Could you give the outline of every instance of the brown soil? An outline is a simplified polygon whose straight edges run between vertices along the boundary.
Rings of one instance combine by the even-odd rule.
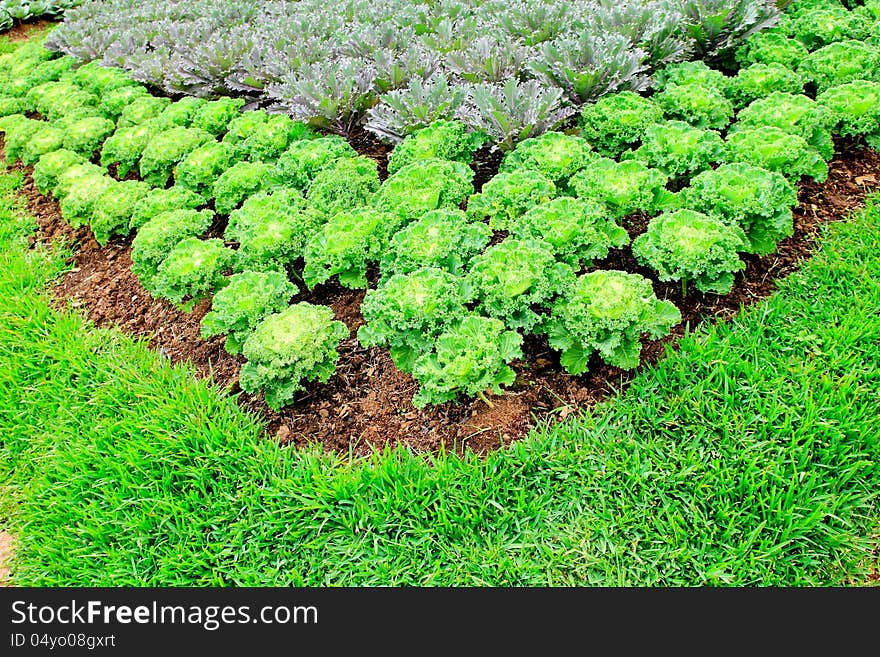
[[[57,203],[40,195],[27,175],[23,192],[40,227],[34,239],[44,243],[64,238],[74,245],[73,268],[58,281],[54,291],[58,305],[78,307],[99,326],[115,324],[127,333],[142,337],[174,362],[190,361],[200,376],[211,377],[217,384],[239,394],[240,403],[265,417],[270,434],[286,444],[320,443],[325,449],[359,454],[400,444],[417,451],[463,450],[466,446],[480,454],[522,437],[539,421],[561,419],[621,388],[635,374],[594,361],[587,376],[573,377],[564,373],[545,338],[527,337],[524,359],[513,364],[518,376],[516,384],[489,406],[478,400],[449,403],[419,411],[409,403],[418,386],[411,376],[396,369],[385,350],[361,348],[354,333],[363,322],[359,306],[365,292],[348,290],[334,284],[322,286],[300,298],[329,305],[352,332],[342,344],[336,373],[326,385],[313,385],[281,413],[269,410],[260,396],[242,393],[236,383],[242,359],[225,354],[221,337],[206,341],[199,336],[199,322],[210,306],[206,300],[187,315],[164,301],[151,299],[130,270],[130,240],[115,240],[101,249],[85,228],[75,232],[61,218]],[[778,252],[764,257],[746,256],[747,269],[737,275],[733,293],[722,297],[692,291],[682,300],[679,285],[654,282],[658,297],[672,300],[682,312],[683,321],[667,339],[645,342],[639,369],[653,365],[663,355],[666,345],[703,322],[728,318],[774,291],[775,281],[795,269],[812,251],[820,224],[841,219],[861,204],[866,193],[880,188],[880,155],[841,141],[826,184],[803,183],[799,190],[800,205],[795,212],[795,234],[779,244]],[[628,249],[620,249],[597,266],[637,271],[653,279],[651,272],[636,265]],[[633,236],[643,230],[647,218],[633,215],[625,224]],[[379,147],[362,143],[359,151],[382,157]],[[486,176],[492,165],[478,162],[475,168]]]
[[[52,24],[52,21],[41,19],[34,20],[22,23],[18,22],[11,28],[2,34],[8,37],[10,42],[26,41],[30,38],[30,34],[35,31],[43,31],[48,25]]]

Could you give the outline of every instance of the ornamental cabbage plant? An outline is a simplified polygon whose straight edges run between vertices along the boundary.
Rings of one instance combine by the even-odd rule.
[[[728,134],[727,139],[728,161],[735,162],[743,162],[781,173],[795,182],[804,176],[809,176],[817,182],[825,182],[828,174],[828,166],[818,151],[809,145],[805,139],[797,135],[790,134],[777,127],[765,125],[752,128],[739,129]]]
[[[208,210],[173,210],[158,214],[141,226],[132,242],[131,258],[132,262],[132,271],[148,292],[155,289],[152,283],[159,266],[177,244],[187,238],[200,235],[207,231],[214,221],[214,213]]]
[[[587,141],[583,138],[558,132],[547,132],[540,136],[524,140],[517,145],[515,150],[505,153],[498,172],[510,172],[524,169],[536,171],[542,174],[559,188],[564,188],[572,175],[589,164],[596,157]]]
[[[365,157],[337,159],[329,166],[317,173],[307,189],[306,196],[312,208],[325,217],[330,217],[339,212],[349,211],[355,208],[368,204],[380,186],[377,163],[372,159]]]
[[[241,110],[245,104],[245,100],[241,98],[225,97],[209,101],[197,108],[192,120],[192,126],[206,131],[217,137],[224,135],[230,122],[241,114]]]
[[[394,148],[390,155],[388,163],[388,173],[393,174],[405,166],[416,161],[434,158],[457,161],[467,165],[472,161],[475,153],[486,141],[487,137],[484,133],[472,131],[461,121],[438,120],[425,127],[417,130],[408,136]]]
[[[731,131],[749,127],[773,126],[792,134],[797,135],[805,139],[809,145],[816,149],[826,161],[833,158],[834,148],[831,130],[834,125],[834,118],[829,110],[805,95],[776,92],[754,101],[747,107],[741,110]]]
[[[594,103],[584,105],[581,111],[580,124],[583,137],[603,156],[615,158],[628,149],[638,147],[647,127],[663,120],[663,110],[651,100],[631,91],[624,91],[604,96]]]
[[[211,196],[215,180],[237,160],[234,149],[226,144],[212,140],[188,153],[174,169],[175,184],[183,188],[188,189],[203,196]]]
[[[105,140],[114,133],[116,127],[114,121],[98,116],[90,116],[82,118],[60,122],[63,130],[63,142],[64,148],[79,153],[90,160],[96,152],[100,150]]]
[[[87,162],[82,156],[72,151],[64,149],[60,149],[43,155],[33,167],[33,178],[35,186],[40,193],[46,195],[50,193],[54,195],[58,177],[72,167]]]
[[[460,162],[432,158],[421,160],[417,160],[403,167],[384,181],[373,199],[373,205],[382,210],[397,215],[403,223],[407,223],[432,210],[444,208],[455,208],[461,205],[474,191],[472,180],[474,173],[470,167]]]
[[[790,24],[789,33],[809,49],[814,51],[830,44],[850,39],[864,39],[868,33],[867,25],[862,22],[861,17],[836,3],[799,12]]]
[[[274,114],[267,117],[266,121],[255,125],[250,133],[245,136],[243,140],[237,143],[236,147],[238,155],[252,161],[259,161],[274,162],[287,148],[291,142],[310,139],[316,136],[304,123],[296,121],[285,115]]]
[[[744,67],[757,63],[768,64],[779,64],[793,71],[809,52],[802,42],[772,30],[755,34],[744,42],[736,52],[736,60]]]
[[[305,249],[303,279],[310,289],[336,275],[343,286],[351,288],[364,288],[368,286],[366,276],[367,268],[370,264],[378,262],[386,251],[391,238],[401,224],[398,216],[370,207],[361,207],[334,215],[308,242]]]
[[[23,145],[20,151],[20,158],[23,164],[28,165],[32,165],[36,163],[42,155],[62,148],[64,144],[64,132],[59,128],[47,123],[41,122],[36,123],[43,123],[30,133],[27,140]]]
[[[91,222],[95,204],[98,198],[117,181],[104,174],[90,173],[82,177],[77,178],[69,182],[65,189],[65,194],[60,203],[61,214],[72,227],[77,228],[87,225]],[[68,169],[66,176],[70,175],[74,169]]]
[[[648,167],[644,163],[636,161],[617,162],[609,158],[602,158],[597,160],[589,167],[577,173],[571,180],[571,187],[578,198],[600,202],[608,208],[614,218],[618,219],[637,211],[653,212],[661,208],[668,194],[665,187],[669,177],[662,171]]]
[[[798,204],[797,191],[782,174],[743,163],[730,163],[700,174],[693,179],[690,186],[682,191],[685,207],[705,213],[717,215],[742,228],[749,241],[748,253],[767,254],[776,250],[777,242],[793,234],[792,208]]]
[[[674,84],[681,86],[696,85],[702,87],[712,87],[724,93],[730,81],[721,71],[711,68],[704,62],[699,60],[674,63],[667,66],[659,71],[654,75],[656,88],[661,91]]]
[[[186,96],[174,102],[164,108],[156,118],[157,123],[167,130],[176,127],[190,127],[195,116],[198,110],[206,103],[205,99],[188,96]]]
[[[723,91],[717,87],[707,84],[680,84],[669,83],[663,90],[655,95],[653,99],[663,110],[668,118],[684,121],[697,128],[722,130],[729,124],[734,114],[734,107]]]
[[[95,202],[90,224],[91,229],[96,241],[102,246],[106,245],[111,236],[128,234],[130,227],[130,221],[135,205],[151,191],[149,185],[140,181],[127,180],[117,182],[107,188]]]
[[[149,120],[158,117],[171,103],[171,99],[147,95],[135,97],[122,111],[117,122],[117,128],[124,128],[129,126],[142,124]]]
[[[303,190],[307,189],[309,185],[318,173],[340,159],[353,159],[357,157],[357,153],[351,145],[342,137],[334,135],[313,139],[294,141],[278,159],[276,163],[276,174],[280,183]]]
[[[418,356],[430,350],[436,337],[449,326],[467,314],[467,302],[462,279],[446,271],[434,268],[423,268],[403,274],[395,274],[385,280],[376,288],[367,292],[361,307],[366,324],[359,329],[358,336],[362,345],[366,347],[376,346],[389,347],[392,360],[399,369],[410,373]]]
[[[514,331],[506,330],[503,322],[498,319],[469,315],[437,337],[433,350],[424,354],[417,359],[413,367],[413,375],[421,387],[413,399],[413,405],[420,409],[429,404],[439,404],[453,400],[460,395],[478,396],[488,403],[485,393],[503,394],[502,386],[512,385],[515,381],[515,373],[508,363],[522,356],[522,336]]]
[[[300,192],[294,189],[277,189],[271,193],[261,192],[247,199],[241,208],[232,212],[225,234],[226,239],[240,243],[236,255],[236,270],[273,270],[284,271],[299,258],[303,257],[306,242],[319,231],[321,226],[320,215],[308,209]]]
[[[161,213],[176,210],[193,210],[205,205],[205,199],[193,192],[178,186],[174,186],[167,189],[153,189],[134,205],[130,219],[129,226],[132,230],[136,230]]]
[[[242,345],[262,320],[273,313],[280,312],[289,306],[290,299],[298,293],[298,288],[287,279],[286,275],[275,271],[262,272],[244,271],[230,276],[226,285],[213,296],[211,310],[201,320],[201,334],[206,340],[217,335],[226,335],[224,348],[231,356],[241,353]]]
[[[188,154],[207,142],[213,142],[214,138],[210,133],[197,129],[178,126],[158,133],[149,140],[140,159],[139,168],[142,180],[156,187],[165,187],[173,173],[175,165],[179,162]]]
[[[864,136],[875,139],[880,138],[880,83],[866,80],[859,80],[830,88],[817,97],[817,103],[829,111],[836,130],[843,136]]]
[[[741,69],[734,78],[730,86],[729,94],[736,108],[741,109],[753,101],[765,98],[774,93],[799,94],[803,93],[804,83],[803,78],[796,72],[780,64],[765,64],[759,63]]]
[[[691,175],[710,168],[712,164],[723,162],[725,158],[724,142],[717,131],[700,129],[682,121],[672,120],[650,126],[646,131],[642,144],[637,150],[623,156],[641,161],[664,172],[669,176],[675,178]]]
[[[303,389],[306,381],[319,381],[325,384],[335,371],[339,343],[349,337],[349,331],[343,323],[333,319],[333,312],[329,307],[300,302],[282,311],[270,315],[260,322],[243,344],[242,352],[248,361],[242,365],[239,382],[244,391],[254,393],[263,388],[267,405],[277,411],[294,400],[296,393]]]
[[[838,85],[861,79],[880,80],[880,49],[859,41],[834,42],[811,53],[801,62],[798,71],[805,79],[814,83],[818,93]]]
[[[137,170],[143,152],[154,136],[158,134],[158,127],[150,121],[146,123],[119,128],[104,141],[101,152],[100,162],[102,167],[108,167],[114,163],[117,167],[117,176],[124,177],[132,170]]]
[[[532,208],[520,217],[511,232],[515,236],[523,238],[536,238],[548,245],[557,259],[578,270],[582,266],[592,266],[593,262],[606,257],[610,249],[624,246],[630,242],[627,232],[613,220],[607,208],[597,201],[566,197],[560,197]]]
[[[718,217],[704,214],[688,209],[681,209],[673,212],[661,214],[650,221],[646,232],[635,239],[632,248],[633,254],[639,263],[655,270],[662,281],[681,281],[683,296],[687,294],[687,284],[692,281],[700,292],[712,292],[718,294],[730,294],[734,280],[734,272],[744,269],[746,264],[739,258],[738,252],[747,250],[748,244],[745,234],[739,226],[725,221]]]
[[[258,192],[272,188],[277,182],[274,176],[274,167],[268,164],[260,162],[238,162],[226,170],[215,180],[213,188],[213,195],[215,199],[215,208],[218,213],[227,214],[238,207],[248,197]]]
[[[538,240],[509,237],[474,258],[465,279],[469,293],[476,302],[477,312],[500,319],[511,329],[522,329],[528,333],[542,322],[543,309],[549,305],[557,295],[561,294],[574,277],[574,272],[570,266],[556,261],[552,252],[547,244]]]
[[[626,370],[638,367],[641,350],[641,337],[645,332],[653,339],[658,339],[668,334],[672,327],[681,321],[680,311],[670,302],[657,300],[649,280],[639,275],[613,270],[598,270],[578,277],[563,296],[554,303],[546,329],[551,347],[561,351],[560,363],[569,374],[578,375],[586,373],[591,355],[597,352],[604,362]]]
[[[57,176],[53,194],[57,199],[61,200],[65,198],[73,187],[80,184],[86,178],[92,179],[106,177],[105,171],[100,167],[89,162],[86,162],[69,167]]]
[[[231,267],[235,253],[224,245],[223,241],[216,238],[201,240],[196,237],[188,237],[176,244],[158,266],[155,276],[151,279],[149,291],[154,296],[167,299],[186,312],[191,311],[198,301],[225,283],[223,272]]]
[[[467,208],[468,216],[478,220],[488,217],[490,227],[494,230],[510,230],[515,224],[517,218],[531,208],[548,201],[556,196],[556,187],[554,183],[538,171],[522,169],[513,171],[499,173],[486,183],[480,193],[472,195],[468,201]]]
[[[138,98],[148,97],[149,93],[146,88],[141,85],[132,85],[117,88],[103,93],[98,104],[99,114],[117,123],[123,111]]]
[[[492,231],[485,223],[472,221],[459,209],[438,209],[426,213],[393,235],[385,256],[381,260],[380,269],[383,277],[398,273],[407,273],[425,267],[438,268],[454,274],[461,274],[474,256],[484,250],[490,240]]]

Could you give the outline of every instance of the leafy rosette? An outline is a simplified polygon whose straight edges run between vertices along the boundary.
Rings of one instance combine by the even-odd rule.
[[[472,183],[474,173],[469,166],[459,162],[431,158],[422,160],[417,160],[403,167],[383,182],[372,203],[378,208],[396,215],[405,223],[412,221],[429,211],[444,208],[458,208],[474,191]]]
[[[596,157],[587,141],[579,137],[558,132],[547,132],[540,136],[524,140],[518,144],[514,150],[506,153],[499,168],[499,172],[509,172],[526,169],[536,171],[542,174],[559,188],[565,188],[571,176],[586,166]]]
[[[636,151],[624,154],[624,158],[630,158],[647,163],[650,166],[661,170],[673,178],[695,174],[707,169],[713,165],[725,161],[725,149],[723,140],[717,131],[698,128],[681,121],[672,120],[650,126],[647,130],[642,144]]]
[[[506,330],[503,322],[497,319],[471,315],[441,334],[435,342],[433,350],[420,356],[413,367],[413,374],[421,387],[413,399],[413,404],[418,407],[450,401],[461,395],[479,395],[485,399],[485,392],[490,391],[495,394],[502,394],[502,386],[512,385],[515,380],[515,373],[508,364],[521,356],[522,336],[514,331]]]
[[[417,161],[436,158],[469,164],[473,159],[474,154],[487,139],[485,134],[472,131],[461,121],[438,120],[423,128],[416,130],[395,147],[389,157],[388,166],[388,174],[393,174],[405,166]]]
[[[187,312],[191,310],[199,300],[208,295],[225,284],[224,271],[231,267],[235,253],[224,245],[223,241],[215,238],[204,240],[193,237],[189,237],[176,244],[159,265],[151,283],[151,294],[167,299]]]
[[[826,161],[833,157],[834,147],[831,132],[834,122],[834,117],[828,109],[805,95],[775,92],[751,103],[739,113],[736,124],[732,127],[732,131],[750,127],[767,126],[774,126],[788,133],[804,138],[810,146],[816,149]]]
[[[554,183],[538,171],[526,169],[499,173],[485,184],[480,193],[472,195],[468,201],[467,210],[469,216],[478,220],[488,217],[490,227],[494,230],[508,230],[514,226],[518,217],[534,206],[547,202],[556,196],[556,187]]]
[[[333,320],[333,311],[328,307],[301,302],[293,305],[282,311],[270,315],[260,322],[243,344],[242,352],[248,361],[241,367],[240,384],[245,391],[252,393],[264,389],[266,403],[276,411],[293,401],[297,392],[304,389],[305,382],[316,381],[326,383],[335,371],[339,343],[350,335],[344,323]]]
[[[205,199],[190,190],[176,186],[166,189],[153,189],[134,205],[129,224],[130,228],[136,230],[161,213],[177,210],[193,210],[205,205]]]
[[[641,350],[641,336],[646,333],[653,339],[658,339],[668,334],[671,328],[681,321],[680,311],[670,302],[658,300],[653,291],[650,281],[639,275],[613,270],[599,270],[579,276],[563,297],[554,304],[547,328],[550,346],[561,351],[560,363],[570,374],[579,375],[587,371],[590,358],[596,351],[607,364],[626,369],[638,367]]]
[[[751,128],[745,128],[730,132],[727,137],[728,162],[742,162],[781,173],[792,180],[796,181],[805,176],[811,177],[817,182],[823,182],[827,179],[828,167],[821,154],[802,137],[791,134],[777,127],[764,125]]]
[[[173,210],[158,214],[140,228],[132,243],[131,257],[132,261],[132,271],[146,290],[152,294],[154,289],[152,283],[159,266],[177,244],[187,238],[203,234],[213,223],[214,213],[208,210]]]
[[[606,95],[593,104],[586,104],[581,111],[580,124],[584,138],[602,155],[611,158],[617,157],[625,151],[638,146],[648,126],[663,121],[663,110],[651,100],[631,91],[624,91]]]
[[[637,211],[653,212],[663,206],[668,194],[665,186],[668,181],[667,174],[638,161],[617,162],[609,158],[601,158],[585,169],[577,173],[571,180],[571,186],[577,198],[596,201],[606,206],[614,218],[620,218]]]

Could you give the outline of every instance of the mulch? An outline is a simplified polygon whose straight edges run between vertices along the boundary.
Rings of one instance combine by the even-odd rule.
[[[418,409],[410,404],[418,385],[411,376],[396,369],[385,349],[361,347],[354,334],[363,321],[359,308],[365,292],[345,289],[336,284],[323,285],[295,299],[328,304],[352,332],[342,344],[336,373],[326,385],[309,385],[293,404],[276,413],[266,406],[261,396],[241,392],[237,381],[242,359],[225,353],[222,338],[201,339],[198,324],[211,305],[204,301],[190,313],[182,313],[163,300],[151,299],[131,272],[130,239],[116,239],[102,249],[86,229],[72,230],[61,217],[57,202],[39,195],[28,175],[22,191],[40,227],[33,241],[45,243],[64,238],[75,248],[70,271],[59,278],[53,290],[56,306],[78,308],[98,326],[115,325],[130,335],[141,337],[174,362],[189,361],[200,377],[212,377],[215,384],[238,395],[240,404],[265,418],[268,435],[286,444],[316,444],[341,453],[363,454],[398,445],[426,452],[472,450],[480,454],[524,437],[539,421],[564,419],[622,389],[637,371],[655,364],[688,328],[729,318],[772,293],[778,280],[794,270],[815,249],[815,239],[821,224],[842,219],[862,205],[865,195],[880,188],[880,154],[846,140],[838,141],[838,155],[831,164],[828,182],[800,184],[794,235],[780,243],[778,251],[765,257],[745,256],[746,269],[738,273],[732,293],[723,297],[691,291],[682,300],[680,285],[659,282],[652,273],[636,264],[628,248],[616,250],[597,266],[638,272],[653,280],[657,297],[671,300],[682,311],[683,321],[665,339],[644,342],[639,370],[627,372],[604,364],[594,357],[587,374],[574,378],[560,369],[558,355],[542,337],[526,337],[523,359],[513,364],[518,380],[503,396],[493,397],[491,406],[477,399]],[[498,154],[480,152],[474,166],[480,186],[497,168]],[[361,154],[383,160],[388,149],[364,136],[353,141]],[[645,217],[636,215],[624,222],[632,236],[644,230]]]

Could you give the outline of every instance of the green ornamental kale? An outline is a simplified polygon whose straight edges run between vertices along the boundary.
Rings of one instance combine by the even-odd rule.
[[[341,285],[351,288],[368,288],[366,273],[369,264],[378,262],[387,250],[391,237],[400,226],[400,217],[369,207],[361,207],[335,214],[307,243],[304,255],[305,265],[302,277],[310,290],[337,274]]]
[[[214,220],[214,213],[208,210],[201,211],[182,209],[159,213],[140,227],[132,243],[131,257],[132,261],[132,271],[146,290],[152,294],[155,289],[152,283],[159,266],[173,248],[184,239],[201,235],[211,226]]]
[[[595,260],[605,258],[611,248],[624,246],[630,242],[625,230],[614,222],[607,208],[597,201],[566,197],[561,197],[532,208],[519,218],[512,231],[513,235],[524,238],[536,238],[548,245],[557,259],[577,269],[583,266],[591,266]]]
[[[775,251],[777,242],[793,234],[792,208],[798,204],[797,191],[782,174],[742,163],[730,163],[700,174],[693,179],[690,186],[682,192],[685,207],[705,213],[717,215],[742,228],[750,243],[748,253],[767,254]]]
[[[344,212],[368,204],[380,185],[377,162],[366,157],[337,159],[329,166],[317,173],[308,188],[306,195],[310,206],[317,212],[326,217],[330,217],[340,212]]]
[[[833,157],[834,150],[831,129],[834,125],[834,118],[829,110],[805,95],[776,92],[756,100],[740,112],[732,129],[734,131],[744,128],[762,126],[774,126],[788,133],[800,136],[806,140],[809,145],[816,149],[826,161]]]
[[[391,358],[399,369],[410,372],[418,356],[430,350],[436,337],[446,328],[467,314],[466,304],[468,300],[465,295],[462,279],[448,272],[434,268],[423,268],[403,274],[396,274],[385,280],[376,288],[367,292],[361,307],[366,324],[359,329],[358,336],[362,345],[366,347],[377,346],[390,347]]]
[[[266,402],[273,410],[279,410],[293,401],[297,392],[303,389],[306,381],[319,381],[325,384],[335,371],[335,365],[338,358],[338,347],[341,341],[349,337],[349,331],[343,323],[333,319],[333,312],[329,307],[300,302],[278,313],[270,315],[260,323],[245,341],[242,351],[248,361],[241,367],[240,386],[247,392],[255,392],[264,388]]]
[[[295,189],[278,189],[271,193],[261,192],[247,199],[241,208],[231,213],[225,237],[239,243],[236,259],[236,270],[275,270],[282,271],[303,256],[307,241],[320,230],[321,219],[318,214],[307,209],[301,193]]]
[[[673,212],[661,214],[650,221],[646,232],[635,239],[631,250],[639,263],[656,271],[661,281],[681,281],[683,297],[687,292],[687,283],[693,281],[697,290],[719,294],[730,294],[734,280],[733,273],[746,267],[737,253],[748,249],[748,242],[741,228],[718,217],[686,209],[681,209]]]
[[[113,121],[99,116],[91,116],[69,121],[60,122],[64,134],[63,143],[65,148],[78,153],[89,159],[101,148],[106,139],[114,133],[115,125]]]
[[[472,182],[474,173],[470,167],[459,162],[444,160],[434,158],[415,161],[403,167],[384,181],[373,199],[372,203],[378,208],[398,216],[404,222],[411,222],[429,211],[442,208],[457,208],[475,191]]]
[[[868,34],[868,26],[861,21],[859,16],[838,5],[818,8],[802,12],[791,22],[789,34],[801,42],[809,49],[814,51],[826,45],[850,39],[864,39]]]
[[[696,60],[670,64],[654,74],[656,88],[661,91],[673,84],[681,86],[696,85],[703,87],[712,87],[724,93],[730,81],[721,71],[711,68],[702,61]]]
[[[502,385],[511,386],[515,380],[515,372],[509,367],[508,363],[522,356],[522,336],[514,331],[505,330],[504,323],[496,319],[470,315],[440,335],[436,340],[433,351],[424,354],[418,358],[413,367],[413,375],[421,387],[413,399],[413,405],[420,408],[430,404],[438,404],[453,400],[460,395],[477,395],[487,402],[485,394],[487,390],[495,394],[502,394]]]
[[[208,196],[212,194],[215,180],[235,162],[236,158],[234,149],[226,144],[212,140],[188,153],[174,169],[175,184],[183,188],[188,189],[203,196]]]
[[[649,125],[663,121],[663,110],[651,100],[631,91],[623,91],[604,96],[595,103],[585,105],[581,111],[580,122],[583,137],[603,156],[614,158],[630,148],[637,147]]]
[[[135,204],[131,216],[129,227],[134,230],[139,228],[158,215],[162,213],[174,210],[184,210],[195,209],[205,205],[205,199],[192,191],[176,186],[166,189],[153,189]]]
[[[115,122],[118,121],[122,113],[135,99],[149,96],[149,93],[145,87],[139,85],[135,86],[123,86],[104,93],[101,97],[98,105],[98,109],[101,115]]]
[[[151,95],[137,95],[131,101],[122,111],[117,122],[117,127],[122,128],[141,124],[160,115],[164,109],[171,104],[171,100],[167,98],[156,97]]]
[[[106,177],[105,171],[100,167],[89,162],[86,162],[69,167],[57,176],[53,194],[57,199],[62,200],[67,196],[73,186],[79,185],[85,179],[90,179]]]
[[[29,119],[22,114],[12,114],[0,119],[0,131],[5,134],[4,145],[5,155],[8,162],[12,163],[20,158],[25,147],[33,134],[47,125],[45,122]]]
[[[117,181],[104,174],[89,173],[82,177],[69,181],[66,187],[64,196],[61,200],[60,205],[62,216],[72,227],[77,228],[91,223],[95,204],[99,197]],[[67,170],[65,177],[72,173],[76,167]]]
[[[600,202],[608,208],[614,218],[621,218],[636,211],[653,212],[660,209],[668,193],[665,187],[669,177],[662,171],[650,168],[641,162],[633,161],[617,162],[609,158],[601,158],[574,176],[571,181],[571,187],[578,198]]]
[[[34,165],[33,178],[35,186],[40,193],[45,195],[50,193],[54,195],[58,177],[72,167],[87,162],[81,155],[65,149],[60,149],[41,156],[38,162]]]
[[[213,191],[216,211],[222,214],[227,214],[236,208],[248,197],[261,191],[267,190],[275,186],[274,169],[271,165],[259,162],[238,162],[230,167],[219,176],[214,183]]]
[[[849,83],[830,88],[817,97],[818,104],[829,111],[836,130],[843,136],[864,136],[875,140],[880,134],[880,83],[866,80],[858,80]]]
[[[0,117],[3,117],[15,114],[23,114],[30,110],[29,109],[27,102],[20,98],[9,96],[0,97]]]
[[[681,321],[680,311],[670,302],[658,300],[653,291],[650,281],[639,275],[613,270],[598,270],[581,276],[553,306],[547,330],[550,346],[561,351],[560,363],[571,375],[580,375],[587,371],[590,358],[595,351],[607,364],[626,369],[638,367],[641,350],[641,334],[646,333],[653,339],[658,339],[669,333],[670,329]]]
[[[382,259],[380,267],[383,277],[398,273],[406,273],[425,267],[434,267],[456,274],[461,274],[473,256],[482,251],[490,241],[492,230],[484,223],[470,221],[462,211],[457,209],[440,209],[428,212],[396,233],[392,238],[388,250]]]
[[[39,113],[50,122],[54,122],[69,114],[89,108],[93,108],[96,113],[98,100],[97,96],[84,91],[75,85],[64,82],[47,82],[31,89],[27,94],[26,99],[34,108]]]
[[[235,144],[238,155],[251,161],[257,161],[274,162],[287,148],[291,142],[310,139],[316,136],[304,123],[296,121],[285,115],[275,114],[268,116],[265,122],[260,122],[240,141]]]
[[[29,137],[21,149],[20,159],[24,165],[33,165],[39,160],[41,156],[59,149],[64,146],[64,137],[65,133],[59,128],[44,122],[39,128],[30,133]]]
[[[130,222],[133,210],[137,203],[149,193],[150,189],[149,185],[139,181],[129,180],[114,183],[107,188],[95,202],[90,224],[92,232],[97,242],[102,246],[106,245],[112,235],[127,235],[130,230]]]
[[[538,240],[509,237],[474,258],[465,279],[470,293],[477,302],[476,310],[483,314],[500,319],[511,329],[522,329],[528,333],[542,322],[542,307],[548,306],[565,288],[575,276],[571,266],[557,262],[547,243]]]
[[[119,128],[105,140],[102,148],[100,161],[102,166],[107,167],[113,164],[117,165],[116,176],[125,177],[130,171],[137,170],[142,155],[147,145],[158,132],[158,127],[150,122],[142,124]]]
[[[140,86],[129,75],[126,71],[118,68],[105,66],[96,60],[78,67],[69,74],[69,80],[91,93],[100,96],[120,88]]]
[[[157,123],[167,130],[176,127],[190,127],[196,114],[201,107],[205,105],[206,100],[194,97],[184,97],[167,105],[156,118]]]
[[[714,86],[706,84],[678,84],[670,83],[663,90],[655,95],[653,99],[663,110],[666,116],[672,119],[684,121],[697,128],[722,130],[729,124],[734,114],[734,109],[733,105],[722,90]]]
[[[799,94],[803,93],[804,81],[800,75],[780,64],[768,64],[758,63],[741,69],[733,79],[729,94],[736,108],[741,109],[753,101],[765,98],[774,93]]]
[[[217,137],[224,135],[230,122],[241,114],[241,110],[245,103],[245,99],[239,98],[225,97],[209,101],[199,107],[196,111],[192,121],[192,126],[206,131]]]
[[[405,166],[415,161],[436,158],[461,162],[469,165],[476,151],[488,140],[484,133],[472,131],[461,121],[438,120],[423,128],[416,130],[395,147],[389,157],[388,166],[388,174],[393,174]]]
[[[468,201],[467,212],[470,217],[479,220],[489,217],[489,226],[494,230],[509,230],[514,226],[518,217],[534,206],[547,202],[556,196],[556,187],[554,183],[538,171],[523,169],[514,171],[499,173],[485,184],[480,193],[472,195]],[[574,179],[589,169],[585,169],[575,174]]]
[[[261,321],[271,314],[282,311],[289,306],[290,299],[298,293],[298,288],[287,279],[286,275],[273,271],[265,272],[246,271],[232,275],[228,280],[228,284],[217,292],[212,299],[211,311],[204,316],[201,322],[201,336],[206,339],[218,335],[226,335],[225,348],[229,354],[234,355],[241,353],[242,345]]]
[[[880,80],[880,49],[859,41],[844,41],[833,43],[811,53],[801,62],[798,71],[805,79],[815,83],[817,92],[820,93],[835,86],[861,79]]]
[[[691,175],[710,168],[712,164],[723,162],[725,157],[725,149],[723,140],[717,131],[701,129],[681,121],[671,120],[650,126],[647,130],[641,146],[635,151],[624,155],[624,157],[642,161],[664,172],[674,178]]]
[[[827,178],[828,166],[819,152],[808,144],[806,140],[797,135],[790,134],[779,128],[765,125],[752,128],[745,128],[731,132],[727,137],[728,161],[735,162],[743,162],[781,173],[796,182],[803,176],[811,177],[817,182],[824,182]]]
[[[280,183],[305,190],[320,171],[332,165],[335,161],[343,158],[352,159],[357,158],[357,153],[347,141],[339,136],[334,135],[319,138],[294,141],[278,159],[276,165],[276,175]]]
[[[542,135],[519,142],[514,150],[506,153],[500,165],[499,172],[509,172],[526,169],[539,172],[554,183],[558,189],[565,188],[571,176],[587,165],[596,158],[588,142],[583,138],[558,132],[547,132]]]
[[[779,64],[793,70],[807,55],[809,51],[801,42],[774,31],[758,32],[745,41],[736,51],[736,59],[743,66],[749,66],[756,63],[771,64]]]
[[[213,136],[206,132],[195,128],[174,127],[157,134],[150,139],[142,154],[139,165],[141,178],[155,187],[165,187],[173,174],[175,165],[179,162],[188,154],[203,144],[214,141]]]
[[[196,237],[188,237],[176,244],[158,266],[155,276],[150,281],[150,293],[154,296],[167,299],[188,313],[201,299],[222,286],[226,282],[222,272],[230,268],[235,255],[234,251],[224,246],[223,241],[216,238],[201,240]]]
[[[250,111],[240,112],[228,122],[225,134],[222,141],[238,149],[243,141],[260,125],[266,123],[269,114],[263,109],[258,109]]]

